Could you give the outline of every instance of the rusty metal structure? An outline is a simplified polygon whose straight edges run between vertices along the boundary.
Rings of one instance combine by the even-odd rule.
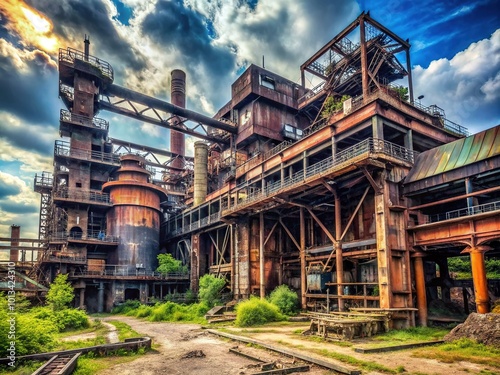
[[[314,311],[390,311],[393,328],[428,324],[428,308],[434,300],[448,300],[450,288],[463,287],[464,297],[474,299],[477,312],[489,312],[490,300],[499,294],[486,277],[485,258],[500,256],[500,127],[470,136],[465,128],[448,120],[438,105],[425,107],[414,100],[410,64],[410,44],[364,13],[300,66],[302,81],[300,85],[253,64],[231,85],[231,99],[212,118],[186,109],[185,73],[172,71],[172,104],[114,84],[112,66],[89,54],[87,38],[84,53],[70,48],[59,51],[60,95],[67,108],[61,111],[61,137],[54,146],[54,173],[35,176],[35,190],[41,193],[40,240],[43,244],[36,265],[39,281],[47,284],[60,272],[68,273],[78,293],[77,304],[101,312],[128,299],[161,298],[171,291],[197,290],[200,276],[209,273],[224,278],[235,301],[253,295],[264,296],[283,283],[298,291],[302,308]],[[109,123],[94,116],[99,111],[105,110],[170,129],[170,152],[107,137]],[[188,266],[189,275],[157,275],[156,255],[167,251]],[[459,256],[471,258],[473,279],[469,284],[451,279],[446,259]],[[194,159],[185,155],[184,133],[197,137]],[[393,82],[405,76],[408,83],[407,97]]]

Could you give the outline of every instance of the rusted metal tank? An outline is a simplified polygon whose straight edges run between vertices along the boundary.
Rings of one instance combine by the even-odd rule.
[[[208,148],[208,144],[199,141],[194,144],[195,149],[194,160],[194,198],[193,196],[194,206],[197,206],[201,204],[205,201],[207,194],[207,180]]]
[[[180,107],[185,108],[186,102],[186,75],[184,71],[180,70],[173,70],[171,73],[171,103]],[[170,148],[171,152],[184,156],[185,154],[185,137],[183,133],[177,131],[171,130],[170,135]],[[178,158],[171,163],[172,167],[178,168],[182,168],[184,167],[182,159]],[[174,118],[172,123],[178,122],[179,118]]]
[[[124,272],[145,271],[153,271],[156,267],[159,250],[159,238],[161,215],[160,202],[166,198],[166,192],[161,188],[156,186],[150,182],[150,173],[145,168],[145,159],[136,155],[123,155],[121,159],[121,166],[115,175],[117,180],[108,182],[103,185],[103,190],[109,192],[113,206],[107,213],[107,234],[119,237],[119,244],[115,252],[109,254],[108,264],[120,265]]]

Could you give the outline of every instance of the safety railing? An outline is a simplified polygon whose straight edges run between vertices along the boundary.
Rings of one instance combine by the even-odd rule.
[[[91,55],[85,55],[85,53],[81,51],[69,47],[66,49],[59,49],[59,62],[66,62],[72,64],[77,60],[84,61],[97,68],[98,68],[102,75],[112,80],[114,79],[114,74],[113,70],[111,66],[107,61],[103,61],[96,57]]]
[[[63,187],[58,189],[53,193],[53,197],[56,198],[65,199],[77,202],[88,203],[95,203],[99,204],[112,205],[109,194],[98,191],[92,190],[86,190],[75,188],[67,188]]]
[[[495,202],[473,206],[461,209],[450,211],[443,213],[431,215],[427,215],[426,218],[425,223],[432,223],[437,222],[469,216],[485,213],[496,211],[500,211],[500,200]]]
[[[86,126],[100,129],[108,131],[109,127],[109,122],[103,119],[99,118],[92,118],[85,116],[71,113],[70,111],[61,108],[60,113],[60,121],[69,122]]]
[[[53,178],[51,173],[49,172],[42,172],[41,176],[40,174],[35,174],[34,184],[35,188],[52,188],[53,184]]]
[[[84,160],[91,161],[97,161],[119,165],[120,163],[120,155],[113,153],[107,153],[99,151],[78,149],[78,148],[71,147],[69,142],[59,140],[55,142],[54,155],[57,156],[71,157]]]
[[[213,223],[219,222],[221,216],[220,211],[209,216],[196,221],[192,223],[178,228],[170,231],[169,233],[171,236],[175,236],[180,235],[191,232],[195,230],[203,228]]]
[[[87,259],[86,257],[78,257],[70,255],[52,255],[48,256],[43,259],[44,261],[57,262],[63,263],[67,262],[76,263],[84,263],[88,260]]]
[[[89,270],[77,272],[74,273],[75,276],[113,276],[136,277],[152,277],[162,279],[189,279],[189,272],[176,272],[166,273],[166,274],[157,272],[154,270],[146,268],[137,268],[132,266],[114,265],[106,265],[103,269]]]
[[[247,205],[255,201],[265,198],[279,190],[288,189],[296,185],[302,184],[303,181],[316,175],[327,173],[331,169],[335,168],[345,163],[350,163],[353,159],[365,154],[367,158],[376,154],[390,157],[413,164],[416,156],[418,153],[387,141],[371,138],[369,138],[363,141],[337,153],[334,157],[330,157],[311,165],[304,170],[298,171],[282,180],[268,184],[264,190],[256,188],[250,192],[246,192],[246,196],[238,201],[230,210],[235,210],[244,205]]]
[[[73,101],[74,99],[74,88],[66,85],[61,82],[59,85],[59,88],[60,94],[64,95],[68,100]]]
[[[63,241],[68,240],[84,240],[97,241],[109,243],[119,243],[119,237],[117,236],[108,235],[103,231],[89,231],[85,233],[79,232],[57,232],[50,235],[50,240],[54,241],[63,240]]]

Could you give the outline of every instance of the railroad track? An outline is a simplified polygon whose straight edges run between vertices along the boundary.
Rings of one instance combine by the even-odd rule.
[[[32,375],[67,375],[72,374],[76,366],[78,357],[82,354],[79,351],[78,353],[69,355],[55,355],[49,359],[46,363],[36,370]]]

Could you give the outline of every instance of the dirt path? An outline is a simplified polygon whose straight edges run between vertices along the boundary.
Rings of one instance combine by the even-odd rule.
[[[257,370],[255,361],[230,353],[229,349],[238,346],[248,353],[268,361],[282,361],[291,366],[292,360],[261,349],[251,347],[215,337],[204,330],[198,325],[192,324],[154,323],[128,317],[112,317],[105,320],[119,320],[130,325],[136,332],[152,337],[154,350],[131,362],[120,364],[98,373],[101,375],[123,375],[142,374],[146,375],[167,374],[198,374],[202,375],[251,374]],[[354,352],[353,347],[341,347],[330,342],[305,340],[293,333],[297,331],[298,326],[284,326],[265,329],[243,330],[228,326],[228,332],[237,335],[241,334],[272,345],[345,366],[341,363],[314,353],[314,350],[326,350],[354,357],[367,362],[375,362],[396,372],[404,370],[404,374],[435,375],[447,374],[460,375],[480,374],[487,366],[464,362],[450,364],[431,359],[412,357],[412,350],[375,354],[363,354]],[[312,367],[308,374],[315,375],[334,374],[322,368]],[[363,370],[362,375],[387,375],[380,372]],[[203,353],[203,357],[196,356],[199,350]],[[189,354],[190,358],[182,358]]]
[[[201,329],[200,325],[150,322],[122,316],[105,319],[108,321],[113,320],[119,320],[129,325],[136,331],[153,339],[153,350],[131,362],[120,364],[99,373],[99,375],[131,375],[182,374],[213,375],[236,374],[250,374],[255,371],[256,362],[229,352],[229,349],[239,345],[236,343],[220,339]],[[267,361],[279,360],[279,357],[265,351],[241,345],[246,353],[251,353]],[[318,375],[329,373],[319,368],[314,368],[307,374]],[[283,359],[291,365],[292,359]],[[206,356],[200,358],[198,350]],[[186,356],[190,358],[182,358]]]

